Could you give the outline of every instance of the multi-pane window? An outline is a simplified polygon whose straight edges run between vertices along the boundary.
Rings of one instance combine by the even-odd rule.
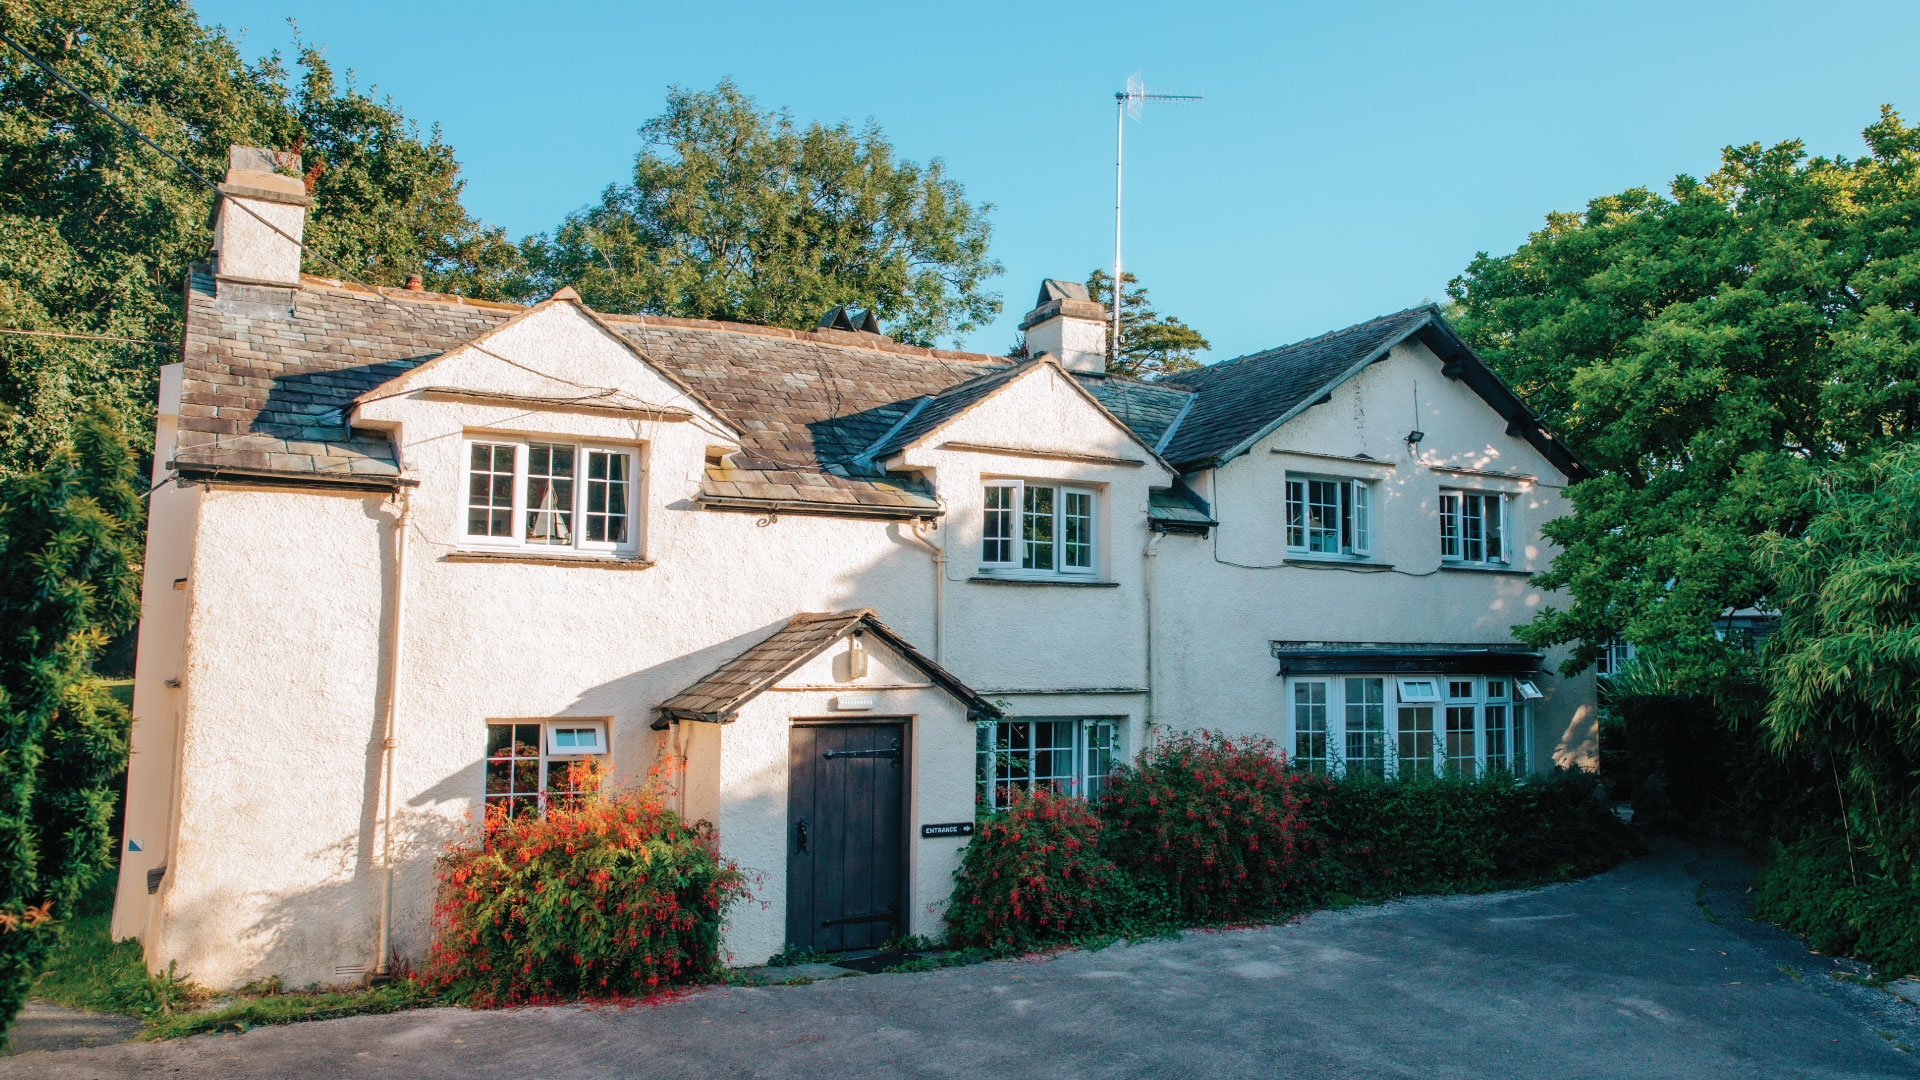
[[[1306,555],[1365,556],[1371,553],[1371,489],[1368,481],[1305,476],[1289,473],[1286,480],[1287,545],[1290,551]]]
[[[982,571],[1031,576],[1092,576],[1096,571],[1097,530],[1096,494],[1091,489],[999,479],[983,486]]]
[[[1445,709],[1445,751],[1447,768],[1451,773],[1470,776],[1478,773],[1478,720],[1476,707],[1471,703],[1475,697],[1476,683],[1471,679],[1448,681],[1448,703]],[[1492,736],[1489,731],[1489,749]]]
[[[1433,776],[1435,769],[1435,747],[1434,706],[1425,704],[1415,705],[1402,704],[1398,711],[1398,759],[1396,765],[1396,777],[1407,779],[1422,776]]]
[[[486,813],[513,816],[543,813],[549,807],[579,798],[575,767],[606,753],[606,727],[603,721],[501,721],[487,724],[484,796]]]
[[[1000,810],[1009,805],[1016,792],[1043,786],[1056,792],[1091,799],[1099,798],[1118,759],[1117,724],[1112,718],[1034,719],[986,721],[977,725],[976,754],[977,797],[983,810]]]
[[[1381,678],[1345,678],[1344,682],[1345,702],[1345,743],[1344,766],[1347,770],[1379,776],[1385,775],[1386,759],[1385,680]]]
[[[633,548],[636,536],[635,507],[637,457],[633,450],[540,440],[473,439],[467,445],[467,507],[465,535],[468,540],[494,546],[552,548],[608,551]]]
[[[981,562],[986,565],[1011,565],[1014,560],[1015,526],[1015,504],[1018,494],[1018,485],[992,484],[985,487],[983,502],[983,536]]]
[[[1443,771],[1471,777],[1493,771],[1525,772],[1526,702],[1539,693],[1530,681],[1498,676],[1291,677],[1288,694],[1291,760],[1302,768],[1333,773],[1403,778],[1431,776]]]
[[[1631,662],[1635,655],[1634,647],[1622,637],[1616,635],[1609,639],[1597,660],[1597,675],[1610,677],[1623,671]]]
[[[1509,746],[1509,725],[1510,707],[1506,680],[1489,678],[1485,682],[1485,702],[1482,707],[1485,738],[1485,764],[1487,771],[1509,770],[1510,753]]]
[[[1503,494],[1442,490],[1439,495],[1441,555],[1445,561],[1486,564],[1500,564],[1509,562],[1507,497]]]
[[[1292,760],[1302,767],[1321,772],[1328,771],[1328,743],[1327,682],[1302,680],[1294,683],[1293,714],[1294,735]]]

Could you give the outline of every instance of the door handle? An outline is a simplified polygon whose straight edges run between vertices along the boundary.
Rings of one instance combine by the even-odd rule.
[[[804,855],[808,853],[808,821],[803,818],[796,824],[796,842],[797,852]]]

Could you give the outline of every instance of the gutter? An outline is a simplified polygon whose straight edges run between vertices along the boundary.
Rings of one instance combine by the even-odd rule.
[[[891,506],[813,502],[809,501],[696,496],[696,504],[706,510],[825,516],[891,520],[924,520],[939,516],[943,512],[936,507]]]
[[[181,481],[201,483],[224,483],[332,491],[336,490],[389,493],[420,484],[416,479],[392,476],[303,473],[206,465],[169,461],[167,467],[173,470]]]
[[[394,780],[405,621],[405,575],[411,512],[410,491],[397,490],[398,512],[395,520],[394,565],[388,600],[392,611],[391,634],[388,645],[388,683],[384,709],[383,764],[384,808],[382,816],[382,870],[379,909],[378,951],[373,975],[383,979],[389,976],[388,963],[392,909]]]

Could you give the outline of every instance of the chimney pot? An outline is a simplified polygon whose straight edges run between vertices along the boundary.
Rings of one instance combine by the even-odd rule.
[[[1077,282],[1049,279],[1042,282],[1036,305],[1021,323],[1028,355],[1050,353],[1067,370],[1104,374],[1106,368],[1106,309],[1091,300],[1085,285]]]
[[[408,274],[405,285],[406,291],[423,291],[423,279],[421,275],[417,273]]]

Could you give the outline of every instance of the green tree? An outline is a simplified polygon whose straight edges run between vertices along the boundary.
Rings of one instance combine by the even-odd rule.
[[[0,1048],[47,950],[88,883],[114,865],[111,831],[117,773],[125,766],[130,718],[91,669],[91,662],[109,638],[130,626],[136,617],[143,506],[136,468],[119,416],[98,406],[76,423],[72,441],[54,451],[42,469],[10,479],[0,501],[0,610]]]
[[[1556,213],[1511,256],[1480,255],[1450,286],[1464,335],[1602,474],[1571,489],[1572,513],[1545,528],[1561,550],[1540,583],[1568,591],[1569,605],[1542,612],[1517,632],[1536,646],[1575,643],[1568,670],[1585,666],[1616,631],[1639,645],[1659,644],[1666,661],[1713,688],[1738,687],[1751,675],[1750,655],[1717,642],[1711,627],[1724,611],[1768,600],[1771,585],[1749,541],[1770,530],[1795,535],[1802,519],[1801,495],[1816,467],[1920,435],[1920,132],[1887,108],[1865,134],[1864,157],[1809,158],[1799,142],[1726,148],[1720,169],[1703,179],[1678,176],[1665,196],[1640,188],[1591,201],[1583,214]]]
[[[1108,372],[1150,380],[1198,368],[1201,364],[1194,353],[1210,348],[1209,342],[1198,332],[1176,317],[1160,315],[1153,307],[1144,287],[1139,287],[1135,274],[1123,271],[1121,348],[1119,358],[1113,358],[1111,323],[1107,334]],[[1086,283],[1091,299],[1111,309],[1112,275],[1096,269],[1088,277]]]
[[[307,234],[310,246],[373,284],[402,284],[409,272],[423,272],[429,287],[506,297],[521,287],[518,252],[495,230],[483,229],[460,208],[458,164],[436,132],[423,139],[392,102],[339,86],[318,50],[301,47],[297,86],[275,58],[247,65],[222,30],[203,26],[179,0],[0,0],[0,25],[25,47],[204,175],[219,180],[231,144],[302,149],[316,199]],[[211,193],[11,50],[0,50],[0,327],[178,342],[184,270],[209,253]],[[0,340],[0,477],[31,467],[62,441],[89,399],[108,402],[125,418],[136,445],[146,446],[157,368],[176,352],[164,346],[8,336]],[[333,264],[308,256],[307,271],[337,277]]]
[[[1760,727],[1780,755],[1803,759],[1829,757],[1851,844],[1860,843],[1878,856],[1879,872],[1894,875],[1905,889],[1920,887],[1920,695],[1920,448],[1906,445],[1864,461],[1829,467],[1810,489],[1808,522],[1797,536],[1768,531],[1755,544],[1758,565],[1773,583],[1771,598],[1781,614],[1781,626],[1763,645],[1769,702]]]
[[[988,205],[972,205],[936,158],[925,166],[898,159],[877,124],[799,127],[787,111],[764,112],[729,80],[709,92],[671,89],[666,110],[639,129],[646,143],[637,157],[631,183],[607,187],[599,203],[569,216],[550,241],[539,242],[546,288],[571,283],[589,304],[604,310],[738,321],[810,329],[827,309],[843,304],[871,307],[893,337],[922,345],[959,337],[1000,311],[1000,299],[983,285],[1002,268],[988,256]]]

